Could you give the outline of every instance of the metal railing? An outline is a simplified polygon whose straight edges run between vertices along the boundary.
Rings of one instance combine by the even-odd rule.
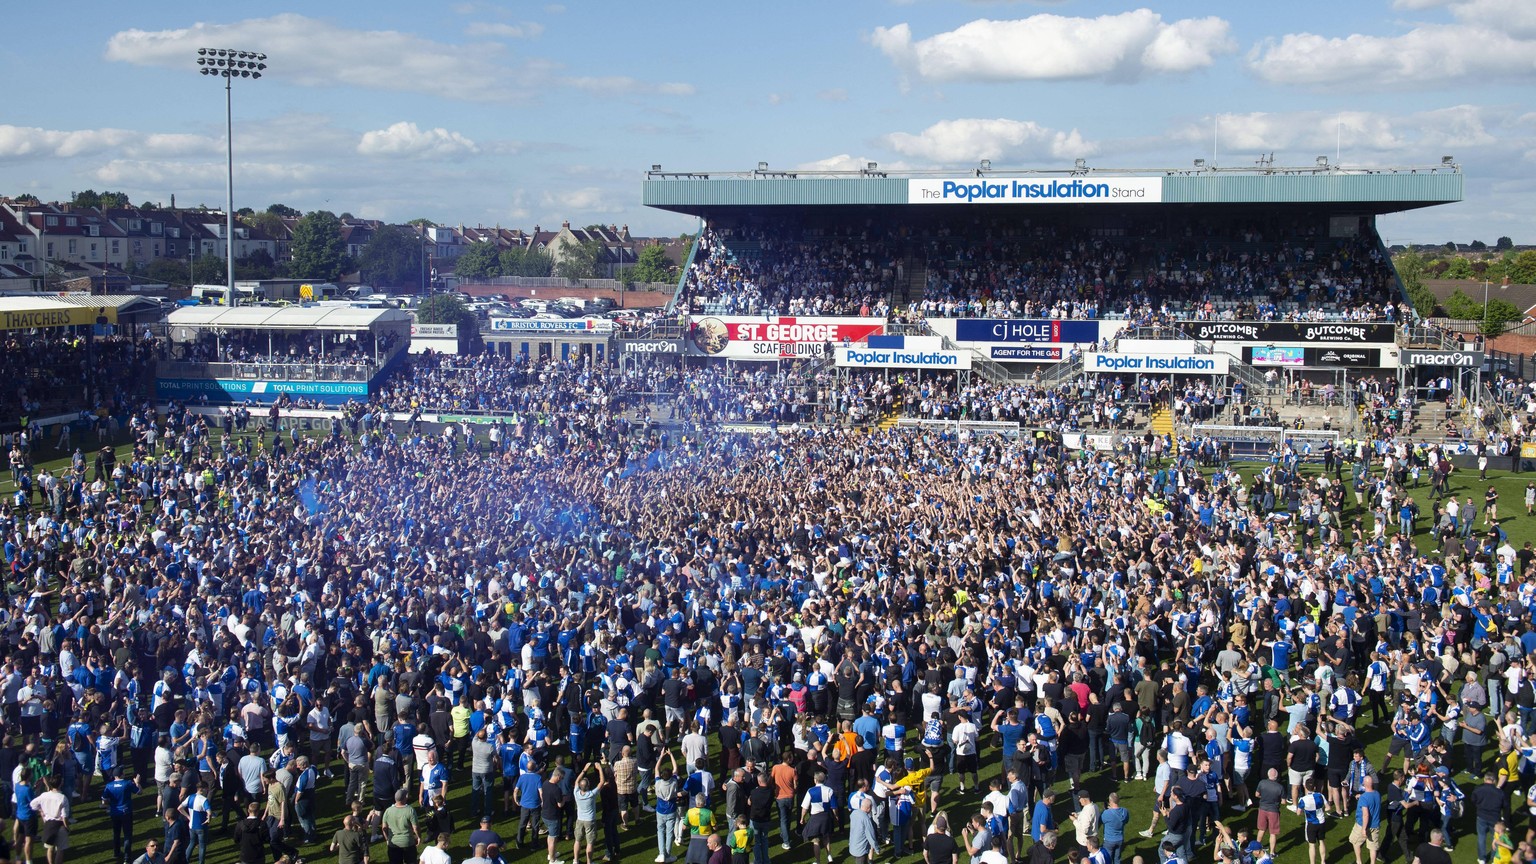
[[[383,366],[370,360],[362,362],[271,363],[255,362],[206,363],[183,361],[160,361],[156,373],[163,378],[204,378],[291,381],[370,381]]]

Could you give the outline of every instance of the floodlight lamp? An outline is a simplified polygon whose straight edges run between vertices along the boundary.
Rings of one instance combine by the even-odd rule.
[[[1079,170],[1083,170],[1087,167],[1086,160],[1082,158],[1075,159],[1075,168]]]
[[[990,159],[983,159],[979,161],[979,166],[981,170],[991,170],[991,164]]]
[[[1193,164],[1196,169],[1204,169],[1206,165],[1206,160],[1202,158],[1195,159]]]
[[[764,161],[760,161],[757,166],[757,171],[766,171],[769,167],[767,162]]]
[[[197,53],[201,56],[208,54],[208,49],[204,48],[199,48]]]
[[[1454,156],[1443,156],[1441,164],[1448,167],[1454,165]]]
[[[867,163],[867,171],[875,171],[878,167],[878,163],[872,161]]]
[[[249,76],[253,79],[258,79],[262,77],[260,72],[252,72]]]

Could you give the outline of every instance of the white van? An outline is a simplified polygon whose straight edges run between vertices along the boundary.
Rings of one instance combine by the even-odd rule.
[[[228,305],[228,287],[224,285],[197,284],[192,287],[190,296],[201,304],[208,305]],[[260,299],[256,289],[251,287],[237,286],[236,291],[241,304],[251,304]]]

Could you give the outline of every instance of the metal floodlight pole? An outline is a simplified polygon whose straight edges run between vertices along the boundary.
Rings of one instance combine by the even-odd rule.
[[[238,306],[238,296],[235,289],[234,254],[233,160],[232,137],[232,80],[236,78],[259,79],[267,68],[266,55],[262,53],[230,49],[198,48],[196,61],[202,75],[224,78],[226,93],[226,145],[227,169],[226,232],[225,236],[226,248],[227,302],[230,307]]]

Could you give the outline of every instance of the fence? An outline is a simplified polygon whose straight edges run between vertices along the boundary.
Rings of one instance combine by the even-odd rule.
[[[367,382],[382,368],[373,362],[319,363],[203,363],[182,361],[161,361],[158,365],[158,375],[163,378],[202,378],[291,381]]]
[[[634,282],[626,283],[622,280],[609,278],[567,279],[559,277],[493,277],[484,279],[464,280],[463,284],[490,285],[521,288],[540,289],[586,288],[618,291],[620,290],[642,292],[674,292],[677,286],[669,282]]]
[[[1483,326],[1483,321],[1479,319],[1464,319],[1430,318],[1430,323],[1438,327],[1457,333],[1471,335],[1479,333]],[[1507,324],[1503,333],[1508,334],[1526,336],[1536,335],[1536,321],[1523,321],[1525,322]]]

